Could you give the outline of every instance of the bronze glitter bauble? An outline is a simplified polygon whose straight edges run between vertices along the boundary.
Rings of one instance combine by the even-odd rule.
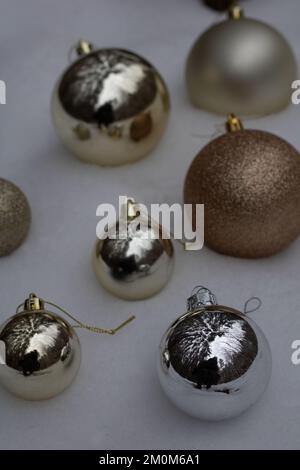
[[[288,246],[300,233],[300,156],[297,150],[284,140],[270,133],[257,130],[234,129],[234,125],[232,131],[213,140],[201,150],[192,163],[186,177],[184,192],[185,204],[205,204],[205,241],[208,246],[221,253],[238,257],[255,258],[273,255]]]
[[[26,197],[22,191],[15,185],[9,181],[0,178],[0,256],[4,256],[9,254],[21,245],[24,240],[25,239],[29,229],[31,220],[31,211]]]

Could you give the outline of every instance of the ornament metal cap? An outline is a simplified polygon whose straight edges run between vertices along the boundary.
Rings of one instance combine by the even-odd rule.
[[[33,293],[31,293],[27,299],[25,301],[23,305],[24,305],[24,311],[36,311],[43,310],[45,306],[45,304],[43,300],[38,297]]]
[[[76,51],[78,56],[82,56],[90,53],[94,50],[94,46],[92,43],[82,39],[80,40],[79,40],[77,45],[76,47]]]
[[[243,16],[244,18],[244,12],[242,8],[237,4],[234,4],[230,6],[228,10],[229,18],[235,20],[240,20]]]
[[[227,132],[233,132],[240,131],[244,129],[243,125],[240,119],[238,118],[233,114],[229,114],[225,125]]]

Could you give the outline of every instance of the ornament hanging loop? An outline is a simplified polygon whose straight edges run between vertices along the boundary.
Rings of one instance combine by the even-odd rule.
[[[111,329],[106,329],[93,326],[83,323],[72,315],[67,311],[58,305],[50,301],[45,300],[38,297],[32,293],[25,301],[25,302],[19,305],[16,311],[17,314],[22,306],[25,312],[36,311],[43,310],[46,305],[50,305],[66,315],[68,317],[73,320],[76,324],[73,328],[80,328],[85,329],[94,333],[103,334],[114,335],[120,330],[128,324],[135,319],[135,316],[131,316],[125,321],[115,328]]]
[[[256,297],[251,297],[245,302],[244,309],[243,311],[245,315],[252,313],[260,309],[261,305],[262,307],[262,302],[260,298]],[[252,304],[254,300],[255,303],[256,301],[256,306],[251,309],[248,308],[251,302]]]

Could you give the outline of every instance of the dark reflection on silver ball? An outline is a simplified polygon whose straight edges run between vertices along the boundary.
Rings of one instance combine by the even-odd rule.
[[[246,320],[226,310],[209,310],[194,316],[188,317],[176,326],[169,339],[168,346],[170,361],[174,368],[179,374],[192,382],[198,387],[205,387],[209,388],[213,385],[224,384],[238,378],[248,370],[257,356],[257,339],[253,330]]]
[[[174,253],[172,242],[168,239],[162,239],[158,230],[151,226],[150,221],[147,230],[135,230],[136,226],[129,223],[128,227],[120,229],[120,223],[117,224],[116,229],[112,226],[111,231],[115,231],[116,238],[110,238],[109,233],[106,239],[97,241],[93,254],[93,264],[98,279],[103,286],[113,294],[127,300],[135,300],[147,298],[154,295],[162,289],[170,278],[173,269]]]
[[[179,408],[192,416],[207,420],[220,420],[234,417],[240,414],[257,401],[266,388],[270,378],[271,370],[271,355],[268,343],[262,331],[255,322],[237,310],[214,304],[214,298],[206,288],[194,295],[188,300],[188,305],[195,305],[194,309],[179,317],[168,329],[162,339],[159,352],[158,369],[159,378],[163,389],[172,402]]]
[[[68,323],[58,316],[44,310],[36,312],[27,312],[18,314],[11,318],[0,328],[0,341],[5,352],[5,358],[1,358],[3,362],[0,366],[0,383],[12,393],[24,399],[33,400],[40,400],[50,398],[63,391],[73,381],[80,365],[81,354],[79,340],[74,330]]]

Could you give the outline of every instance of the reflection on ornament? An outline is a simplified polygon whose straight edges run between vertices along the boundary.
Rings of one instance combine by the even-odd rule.
[[[16,315],[8,319],[0,328],[0,384],[14,395],[27,400],[41,400],[51,398],[65,390],[73,381],[79,369],[81,358],[81,350],[79,340],[74,328],[84,328],[96,333],[112,335],[134,318],[132,317],[115,329],[108,330],[86,325],[79,321],[63,309],[52,302],[46,302],[31,293],[29,298],[18,307]],[[68,316],[77,324],[73,327],[57,314],[45,309],[45,303],[55,307]]]
[[[28,233],[31,221],[31,210],[27,199],[23,192],[15,185],[9,181],[0,178],[0,256],[9,255],[22,244]]]
[[[270,133],[257,130],[244,130],[239,120],[230,115],[227,125],[227,133],[213,140],[201,150],[192,163],[186,177],[184,191],[184,199],[187,204],[205,204],[205,243],[218,252],[229,255],[248,258],[255,258],[273,255],[286,247],[300,235],[300,156],[297,150],[284,140]]]
[[[231,109],[234,113],[248,115],[264,115],[278,111],[290,104],[291,84],[297,77],[297,66],[292,50],[284,37],[272,27],[261,21],[244,17],[240,8],[235,6],[230,9],[230,18],[212,26],[198,38],[191,50],[187,61],[186,74],[188,93],[193,104],[197,107],[216,113],[227,114]]]
[[[215,296],[207,289],[201,286],[194,289],[192,295],[188,300],[188,311],[181,316],[168,328],[161,341],[158,360],[158,374],[163,389],[170,400],[179,408],[192,416],[207,420],[218,420],[232,418],[243,412],[258,400],[266,388],[271,374],[271,355],[269,345],[263,333],[256,323],[246,316],[248,301],[245,305],[244,313],[228,307],[218,305]]]
[[[84,41],[80,41],[77,50],[79,57],[65,72],[54,89],[52,100],[52,114],[55,127],[64,144],[80,159],[101,165],[119,165],[140,159],[150,152],[157,144],[165,130],[168,119],[170,106],[169,94],[166,85],[156,69],[148,62],[136,54],[122,49],[107,49],[93,50],[92,45]]]
[[[126,300],[139,300],[151,297],[156,294],[166,285],[172,274],[174,262],[174,252],[172,240],[162,238],[162,228],[150,220],[141,229],[137,225],[137,217],[141,215],[138,211],[138,205],[130,198],[126,208],[127,212],[126,224],[120,219],[115,226],[108,227],[108,233],[106,238],[97,240],[93,251],[92,260],[96,275],[102,286],[114,295]]]

